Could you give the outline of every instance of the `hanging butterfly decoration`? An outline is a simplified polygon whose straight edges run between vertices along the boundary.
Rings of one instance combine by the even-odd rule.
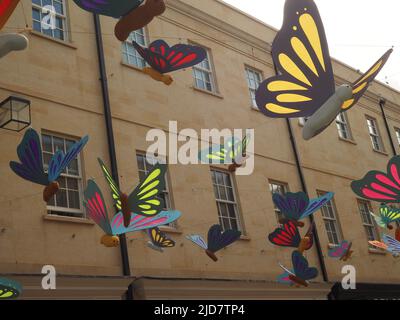
[[[208,236],[208,245],[205,241],[200,235],[188,235],[186,238],[194,243],[203,249],[204,249],[209,258],[216,262],[219,261],[215,254],[218,251],[228,246],[241,238],[241,232],[236,230],[231,230],[231,229],[223,231],[221,225],[214,225],[209,229]]]
[[[369,200],[384,203],[400,203],[400,156],[394,156],[389,162],[387,166],[387,173],[374,170],[367,173],[365,177],[360,180],[351,182],[351,187],[354,193],[363,198]]]
[[[18,157],[21,163],[13,162],[15,161],[10,162],[11,169],[19,176],[28,181],[45,186],[43,193],[43,199],[46,203],[50,201],[53,196],[57,193],[60,187],[57,181],[61,174],[76,158],[88,141],[90,137],[86,136],[79,141],[73,144],[65,154],[63,151],[59,150],[53,155],[48,165],[48,172],[46,173],[43,166],[42,151],[39,135],[34,129],[28,129],[25,134],[22,141],[17,148]]]
[[[293,193],[289,192],[282,196],[278,193],[273,193],[273,201],[277,207],[280,211],[284,218],[279,221],[281,224],[285,224],[288,221],[292,221],[296,225],[300,227],[304,227],[304,223],[300,221],[304,219],[320,209],[330,201],[333,199],[334,193],[330,192],[325,194],[319,198],[310,200],[307,194],[303,192]]]
[[[119,245],[120,241],[118,236],[126,233],[149,229],[168,224],[177,220],[182,214],[178,211],[164,211],[152,216],[146,216],[133,213],[132,212],[130,221],[127,227],[124,226],[124,217],[122,212],[117,213],[110,221],[103,196],[100,189],[93,180],[89,180],[86,188],[84,192],[85,201],[84,202],[88,215],[106,234],[101,239],[101,244],[107,247],[116,247]]]
[[[398,238],[396,239],[386,234],[385,233],[382,237],[383,242],[377,241],[369,241],[369,244],[380,249],[382,249],[390,253],[395,257],[398,258],[400,255],[400,239]]]
[[[101,159],[98,157],[98,161],[103,172],[105,178],[111,190],[113,200],[117,210],[121,211],[124,217],[124,226],[128,228],[131,218],[131,213],[133,213],[148,217],[155,216],[163,210],[164,206],[162,199],[158,197],[166,187],[165,175],[168,166],[164,164],[156,164],[150,172],[146,176],[142,182],[128,195],[120,191],[117,185],[113,179],[109,171]]]
[[[208,56],[206,50],[198,46],[183,44],[177,44],[171,47],[163,40],[156,40],[150,44],[148,48],[143,47],[134,41],[131,42],[137,51],[150,66],[143,69],[143,72],[149,75],[155,80],[160,81],[169,86],[173,82],[173,78],[169,75],[167,73],[176,71],[182,69],[191,67],[200,63]]]
[[[163,248],[170,248],[175,247],[175,241],[171,240],[157,227],[151,229],[147,229],[147,233],[150,239],[149,243],[148,241],[148,246],[153,249],[160,252],[163,252]]]
[[[386,205],[381,205],[379,213],[379,215],[375,215],[374,213],[370,212],[370,213],[374,218],[377,224],[382,228],[386,228],[392,231],[393,227],[391,224],[392,223],[400,222],[400,209],[392,208]]]
[[[333,248],[328,251],[328,256],[332,258],[338,259],[345,262],[346,261],[351,258],[353,251],[351,250],[352,246],[352,242],[350,242],[345,240],[343,241],[342,241],[340,245]]]
[[[235,172],[238,168],[243,166],[248,157],[247,154],[247,149],[249,142],[250,144],[251,136],[247,135],[241,140],[235,137],[231,137],[230,139],[227,139],[224,145],[214,145],[207,149],[200,151],[198,157],[202,164],[230,164],[228,170],[231,172]]]
[[[14,299],[18,297],[22,292],[22,285],[16,281],[5,278],[0,278],[0,300],[5,299]]]
[[[269,241],[273,244],[278,246],[285,247],[289,247],[296,248],[302,255],[303,252],[311,249],[313,245],[313,231],[315,226],[313,223],[310,227],[307,233],[304,238],[301,238],[299,230],[295,223],[291,221],[287,221],[283,226],[278,228],[268,236]]]
[[[0,0],[0,31],[4,26],[5,24],[8,20],[14,11],[19,2],[19,0]]]
[[[318,9],[313,0],[286,0],[284,12],[284,19],[283,26],[276,36],[272,45],[272,56],[279,75],[272,77],[261,83],[256,93],[256,99],[258,107],[262,113],[268,117],[277,118],[288,118],[309,117],[303,129],[303,139],[308,140],[324,131],[336,118],[339,113],[346,111],[353,107],[365,93],[369,86],[384,66],[393,50],[388,51],[363,75],[351,85],[343,85],[336,89],[334,77],[325,31]]]
[[[294,251],[292,254],[292,261],[293,269],[291,270],[288,269],[281,264],[278,265],[284,270],[284,273],[278,276],[277,281],[280,283],[293,285],[297,287],[302,287],[300,286],[309,287],[309,281],[317,277],[318,275],[318,270],[314,267],[309,267],[309,264],[306,258],[298,251]]]
[[[92,13],[112,17],[119,19],[118,23],[116,24],[114,32],[117,39],[121,41],[125,41],[131,32],[142,28],[151,22],[155,17],[165,13],[166,8],[164,0],[117,0],[119,1],[111,0],[74,0],[75,4],[84,10]]]

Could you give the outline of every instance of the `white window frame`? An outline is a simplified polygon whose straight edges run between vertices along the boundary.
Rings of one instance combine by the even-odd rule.
[[[217,206],[218,218],[220,224],[223,230],[226,230],[222,219],[224,218],[229,220],[230,229],[233,229],[232,226],[231,220],[235,220],[237,225],[237,230],[242,232],[242,236],[244,233],[244,229],[239,208],[238,199],[238,195],[236,191],[235,185],[233,180],[232,173],[227,171],[215,168],[211,168],[210,172],[211,174],[211,178],[213,186],[214,194]],[[235,213],[235,219],[229,216],[225,216],[221,215],[220,204],[228,205],[232,205],[234,209]],[[214,180],[215,175],[213,174],[217,172],[229,177],[230,186],[225,185],[225,179],[223,185],[218,184],[216,177]],[[228,198],[228,190],[229,186],[232,190],[233,197],[233,201],[226,199],[224,199],[220,196],[219,187],[225,188],[226,198]]]
[[[322,216],[330,247],[331,246],[336,246],[340,245],[340,244],[343,239],[342,231],[340,225],[338,217],[336,204],[333,197],[331,200],[324,205],[321,209]],[[318,198],[324,195],[328,192],[317,190]],[[336,233],[337,243],[334,242],[334,237],[333,233]],[[329,226],[329,231],[326,222],[331,223]],[[335,230],[331,230],[332,224],[334,229]]]
[[[395,127],[394,130],[395,128],[396,139],[397,137],[398,144],[400,147],[400,128]]]
[[[336,118],[336,124],[338,132],[340,138],[346,140],[353,140],[351,131],[347,115],[345,112],[340,112]]]
[[[383,143],[382,137],[380,133],[379,127],[376,119],[372,117],[366,115],[368,132],[370,137],[373,148],[373,150],[380,152],[385,152],[385,149]]]
[[[204,60],[200,63],[194,66],[193,65],[193,69],[192,74],[193,72],[194,87],[200,90],[201,90],[213,93],[217,93],[217,87],[216,82],[214,65],[210,49],[203,46],[199,46],[202,47],[206,52],[206,56],[207,54],[206,60],[208,61],[209,69],[208,69],[204,67],[203,66],[205,60]],[[210,80],[211,90],[204,88],[200,87],[197,85],[196,76],[195,72],[196,70],[203,74],[206,73],[209,75]],[[201,80],[206,83],[207,82],[202,80],[204,79]],[[200,45],[195,44],[198,46]]]
[[[368,241],[380,240],[378,231],[375,222],[370,213],[372,210],[371,204],[369,201],[361,199],[357,199],[357,203],[359,214],[360,212],[362,222],[365,232]],[[370,238],[367,229],[371,230],[373,235],[374,240]],[[365,207],[361,207],[362,205],[366,205],[367,207],[367,212],[365,212]]]
[[[46,206],[48,215],[52,215],[59,216],[81,218],[86,218],[86,213],[83,207],[83,175],[81,153],[77,155],[78,175],[73,175],[65,173],[61,173],[60,177],[67,178],[76,179],[78,182],[79,199],[79,203],[80,209],[75,209],[67,207],[56,206],[48,205]],[[43,165],[47,174],[47,169],[44,160],[44,154],[53,155],[55,151],[53,138],[63,139],[65,144],[65,140],[70,140],[76,142],[80,139],[78,139],[69,137],[69,136],[54,133],[46,131],[42,131],[41,134],[42,154],[43,158]],[[43,143],[43,135],[50,136],[52,139],[52,153],[44,150]],[[68,193],[67,192],[66,200],[69,206],[69,202]],[[64,153],[67,150],[63,150]],[[55,198],[51,199],[55,201]],[[70,189],[66,188],[67,191]]]
[[[269,185],[269,189],[271,193],[271,197],[272,197],[274,193],[277,193],[281,195],[281,196],[285,196],[286,193],[290,192],[289,189],[289,185],[286,183],[273,180],[270,180],[268,181]],[[280,219],[284,217],[283,216],[279,208],[273,202],[274,208],[274,210],[277,221],[280,226]],[[276,186],[282,189],[283,189],[283,193],[280,192],[273,192],[273,186]]]
[[[132,66],[138,69],[144,69],[147,65],[146,61],[140,55],[136,50],[132,44],[132,40],[134,40],[140,45],[144,47],[148,47],[148,42],[147,31],[145,27],[131,32],[127,39],[122,43],[122,57],[123,63],[128,64],[126,65]],[[144,38],[144,43],[138,42],[138,35]],[[140,60],[140,65],[136,63]]]
[[[258,107],[256,101],[256,92],[260,84],[262,83],[263,79],[263,73],[259,70],[245,65],[245,74],[248,87],[250,96],[251,105],[253,109],[257,109],[258,111]],[[256,82],[256,87],[252,87],[251,84],[250,74],[254,75],[252,81]]]
[[[32,29],[37,32],[39,32],[44,35],[60,41],[64,41],[66,42],[70,40],[69,36],[68,27],[68,20],[67,11],[66,0],[57,0],[57,2],[61,2],[62,4],[64,14],[62,14],[55,12],[56,18],[60,18],[62,20],[63,24],[63,29],[55,28],[61,31],[63,35],[63,39],[54,36],[54,30],[50,28],[49,30],[51,31],[51,35],[49,35],[45,33],[43,28],[42,27],[42,22],[41,20],[39,21],[33,18],[33,11],[32,14]],[[41,19],[49,13],[43,13],[43,10],[44,6],[40,6],[36,4],[31,1],[32,5],[32,11],[35,9],[39,11]],[[40,31],[34,29],[34,22],[36,22],[40,23]],[[56,0],[48,0],[51,1],[51,4],[54,8],[54,1]],[[42,4],[42,2],[44,0],[40,0]]]

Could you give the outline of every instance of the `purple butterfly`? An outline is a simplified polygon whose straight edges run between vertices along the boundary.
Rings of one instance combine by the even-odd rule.
[[[343,261],[347,261],[351,256],[353,252],[352,250],[351,252],[352,243],[345,240],[343,241],[342,241],[340,245],[330,250],[329,251],[328,253],[329,257],[339,259]]]
[[[112,17],[117,18],[124,16],[131,11],[137,8],[144,0],[117,0],[119,1],[111,0],[73,0],[77,5],[84,10],[93,13]]]

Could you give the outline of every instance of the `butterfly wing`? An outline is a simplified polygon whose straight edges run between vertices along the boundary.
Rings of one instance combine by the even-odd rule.
[[[380,206],[380,216],[375,218],[381,222],[377,223],[382,227],[386,228],[389,224],[400,221],[400,209],[392,208],[385,205]]]
[[[385,234],[382,238],[383,242],[388,246],[387,250],[394,255],[399,255],[400,253],[400,242],[390,236]]]
[[[365,199],[385,203],[400,203],[400,156],[395,156],[389,161],[387,169],[387,174],[383,172],[373,170],[367,173],[365,177],[360,180],[354,181],[351,183],[351,187],[354,193]]]
[[[339,259],[343,257],[347,252],[349,248],[350,244],[348,241],[344,240],[345,241],[342,241],[340,245],[336,247],[329,250],[328,252],[328,256],[332,258],[337,258]]]
[[[297,227],[292,221],[289,221],[282,226],[284,227],[278,228],[272,233],[268,236],[269,241],[273,244],[278,246],[285,247],[292,247],[296,248],[300,245],[301,237],[299,231]]]
[[[13,171],[19,176],[26,180],[39,184],[46,186],[49,184],[49,180],[47,174],[45,174],[43,166],[42,151],[39,136],[34,129],[28,129],[25,133],[22,141],[17,148],[18,157],[21,163],[13,162],[15,161],[10,162],[10,166]]]
[[[121,212],[114,216],[111,222],[112,229],[114,234],[118,235],[126,233],[139,231],[153,228],[171,223],[177,220],[182,214],[178,211],[163,211],[155,216],[144,216],[136,214],[132,214],[129,226],[126,229],[124,226],[124,218]]]
[[[113,179],[111,174],[105,165],[103,161],[99,158],[98,157],[98,161],[103,172],[105,178],[111,190],[112,196],[114,203],[114,204],[118,210],[122,210],[121,198],[121,193],[117,185]]]
[[[292,280],[289,277],[291,274],[294,275],[293,272],[290,273],[286,271],[283,272],[285,273],[283,273],[277,277],[277,282],[282,284],[286,284],[288,285],[292,284]],[[281,267],[285,270],[287,269],[282,266]]]
[[[131,211],[136,214],[144,216],[154,216],[160,213],[164,206],[164,203],[157,196],[162,193],[166,186],[165,176],[167,168],[167,165],[163,164],[156,164],[153,168],[147,175],[144,179],[135,189],[128,197],[128,205]]]
[[[78,155],[87,143],[90,137],[86,136],[72,145],[65,155],[64,155],[62,151],[57,151],[53,156],[49,164],[49,174],[48,172],[50,182],[55,181],[59,178],[60,175]]]
[[[306,117],[310,116],[324,104],[335,92],[334,78],[328,46],[322,21],[314,1],[310,0],[286,0],[283,27],[278,33],[272,45],[272,52],[273,60],[280,74],[261,83],[256,94],[256,99],[258,107],[266,116],[276,118],[283,118]]]
[[[198,157],[202,164],[225,164],[229,162],[229,149],[224,145],[212,145],[212,146],[199,152],[199,153]]]
[[[314,267],[309,268],[309,264],[307,260],[300,252],[296,251],[292,252],[292,257],[293,269],[296,276],[297,277],[305,281],[313,279],[317,277],[318,275],[318,270]]]
[[[208,249],[208,247],[204,239],[199,235],[189,235],[185,237],[203,249],[206,250]]]
[[[125,15],[131,11],[137,8],[144,0],[117,0],[119,1],[111,0],[74,0],[75,4],[84,10],[92,13],[118,18]]]
[[[318,198],[310,200],[306,210],[301,214],[300,220],[305,218],[309,216],[320,209],[330,201],[331,201],[335,193],[329,192]]]
[[[377,248],[385,250],[388,250],[388,246],[384,243],[379,241],[369,241],[369,244]]]
[[[353,107],[359,100],[364,94],[367,90],[369,86],[385,65],[394,49],[390,49],[363,75],[352,84],[353,92],[353,97],[343,103],[342,110],[346,111]]]
[[[209,229],[208,236],[208,250],[209,250],[214,253],[228,246],[241,238],[241,232],[236,230],[226,230],[222,233],[222,227],[219,225],[214,225]]]
[[[158,247],[165,248],[170,248],[175,246],[175,242],[167,237],[158,227],[154,227],[156,228],[148,229],[147,231],[150,238],[153,244]]]
[[[277,193],[273,193],[273,201],[278,208],[286,219],[296,221],[300,220],[301,216],[308,207],[309,201],[308,195],[303,192],[297,193],[287,193],[283,196]]]
[[[88,180],[87,186],[84,192],[84,197],[85,201],[84,202],[87,212],[89,216],[96,224],[100,226],[107,235],[114,235],[110,223],[105,203],[104,198],[99,188],[96,183],[92,180]]]
[[[22,292],[22,285],[18,282],[10,279],[4,278],[0,278],[0,300],[10,299],[14,299],[18,297]]]

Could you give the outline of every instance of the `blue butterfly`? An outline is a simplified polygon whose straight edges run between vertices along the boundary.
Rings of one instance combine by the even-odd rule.
[[[89,136],[86,136],[79,141],[72,145],[65,155],[60,149],[53,155],[49,163],[47,174],[43,168],[42,150],[38,133],[33,129],[28,129],[26,132],[22,141],[17,148],[17,152],[20,163],[12,161],[10,164],[11,169],[19,176],[28,181],[45,186],[43,194],[43,201],[48,202],[56,194],[59,189],[59,185],[57,181],[61,174],[77,156],[89,140]]]
[[[294,222],[297,226],[303,227],[305,224],[299,221],[309,216],[315,212],[320,209],[325,205],[333,198],[334,194],[330,192],[326,194],[319,198],[310,200],[307,194],[303,192],[299,192],[297,193],[287,193],[283,196],[277,193],[273,194],[273,200],[275,204],[281,212],[284,217],[280,222],[282,224],[289,220]]]

